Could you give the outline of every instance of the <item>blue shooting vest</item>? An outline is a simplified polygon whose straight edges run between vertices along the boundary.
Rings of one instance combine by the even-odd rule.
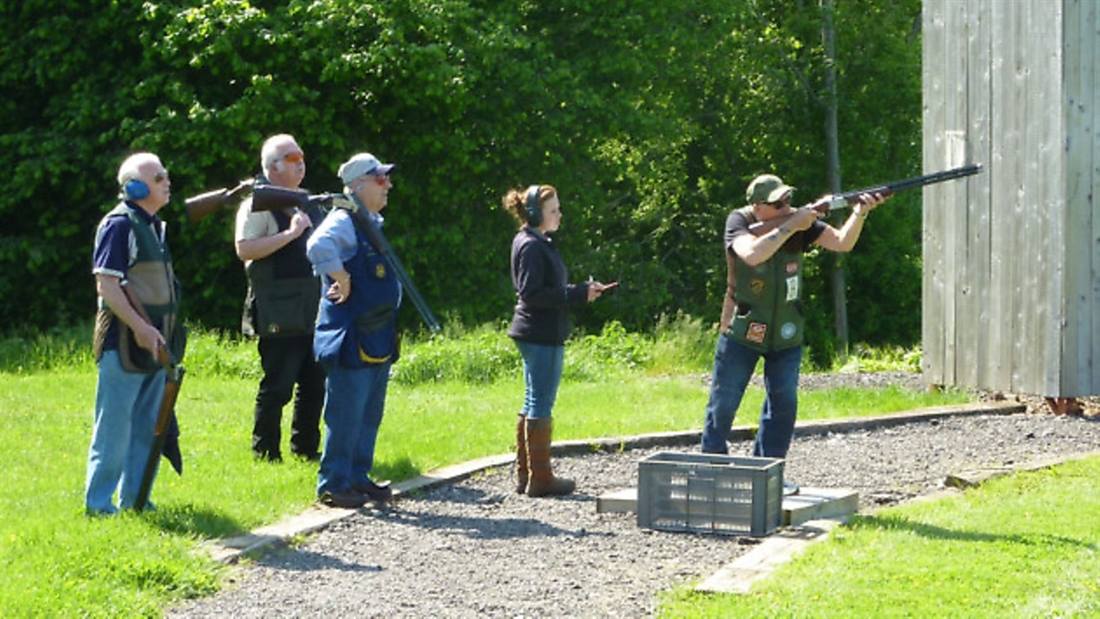
[[[360,229],[356,220],[357,253],[343,265],[350,275],[351,297],[340,305],[324,297],[321,302],[314,337],[314,350],[317,360],[323,363],[336,363],[342,367],[356,369],[378,364],[396,362],[399,356],[399,344],[396,326],[396,311],[400,295],[397,277],[382,254],[377,251]],[[325,274],[323,290],[327,290],[334,281]]]

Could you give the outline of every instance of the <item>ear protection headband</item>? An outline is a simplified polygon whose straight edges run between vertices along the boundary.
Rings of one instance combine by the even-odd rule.
[[[539,194],[541,187],[540,185],[531,185],[527,190],[525,202],[525,216],[527,221],[530,226],[537,227],[542,222],[542,212],[539,203]]]
[[[149,188],[147,184],[140,180],[136,179],[132,179],[123,184],[122,191],[125,199],[130,200],[140,200],[149,196]]]

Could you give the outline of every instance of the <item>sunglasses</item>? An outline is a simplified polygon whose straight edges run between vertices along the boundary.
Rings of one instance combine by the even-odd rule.
[[[293,152],[285,155],[281,158],[285,161],[296,164],[304,161],[304,153],[300,152]]]
[[[368,175],[373,177],[377,185],[384,186],[389,180],[389,174],[376,174],[372,173]]]
[[[163,182],[169,178],[168,171],[163,171],[165,172],[160,172],[156,173],[153,177],[154,182],[159,184]]]

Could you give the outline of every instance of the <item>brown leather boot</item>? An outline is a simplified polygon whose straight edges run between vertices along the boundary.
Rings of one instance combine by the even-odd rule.
[[[550,459],[551,453],[552,418],[544,419],[526,419],[526,437],[529,462],[529,482],[527,488],[527,495],[531,497],[539,497],[553,495],[563,495],[573,493],[576,484],[571,479],[555,477],[552,471]]]
[[[516,451],[515,468],[516,492],[521,494],[525,492],[528,483],[529,475],[526,432],[526,426],[527,418],[522,412],[518,416],[516,431]]]

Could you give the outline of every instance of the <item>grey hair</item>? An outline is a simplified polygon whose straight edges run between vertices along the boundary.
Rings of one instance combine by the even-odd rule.
[[[281,147],[288,143],[292,143],[296,144],[295,138],[289,134],[278,134],[268,138],[263,144],[261,152],[261,170],[266,173],[269,167],[279,160],[279,151]]]
[[[120,166],[117,177],[118,185],[122,188],[128,181],[140,178],[140,168],[144,165],[151,163],[160,164],[159,157],[153,153],[145,152],[139,152],[133,154],[126,158]]]

